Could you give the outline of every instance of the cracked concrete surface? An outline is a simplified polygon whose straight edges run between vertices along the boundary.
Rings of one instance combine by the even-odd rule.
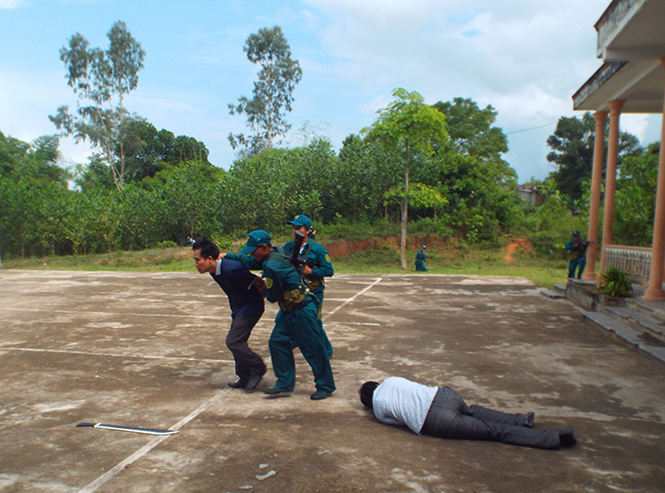
[[[193,273],[163,273],[0,271],[0,492],[46,492],[238,492],[242,491],[323,492],[571,492],[662,491],[665,483],[665,367],[613,341],[581,316],[569,302],[544,298],[532,284],[521,278],[421,275],[339,275],[328,281],[323,323],[336,350],[332,363],[338,389],[331,398],[313,403],[308,396],[314,390],[311,370],[297,353],[298,384],[292,397],[268,400],[260,391],[275,382],[271,370],[255,392],[228,389],[225,384],[234,379],[232,358],[223,342],[231,319],[226,298],[211,278]],[[394,374],[430,385],[451,385],[469,402],[510,412],[535,411],[537,428],[573,426],[580,442],[573,449],[542,451],[486,442],[454,441],[417,436],[407,429],[380,424],[360,406],[356,392],[363,380],[379,380]],[[74,426],[83,421],[153,428],[179,427],[179,433],[165,438]],[[276,307],[269,306],[249,343],[269,363],[267,344]]]

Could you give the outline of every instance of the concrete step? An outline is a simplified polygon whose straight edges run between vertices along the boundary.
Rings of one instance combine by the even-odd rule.
[[[555,299],[564,299],[566,298],[565,291],[564,292],[557,290],[541,289],[540,292],[544,295],[550,298]]]
[[[620,341],[653,358],[665,363],[665,344],[626,324],[616,319],[598,312],[582,311],[583,316],[601,328],[607,331],[614,337]]]
[[[665,324],[665,307],[663,302],[652,302],[646,301],[640,298],[630,298],[626,300],[626,306],[637,312],[644,314],[656,320],[660,323]]]
[[[560,292],[561,293],[565,295],[565,293],[567,286],[566,284],[554,284],[553,287],[554,291]]]
[[[639,331],[643,331],[649,336],[665,344],[665,324],[644,313],[632,309],[628,307],[606,307],[606,310],[611,316],[627,323]]]

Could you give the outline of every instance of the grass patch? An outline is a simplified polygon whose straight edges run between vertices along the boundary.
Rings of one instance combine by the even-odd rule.
[[[193,270],[192,252],[190,247],[170,247],[161,249],[158,248],[140,251],[115,252],[104,254],[96,254],[72,256],[50,256],[38,258],[4,260],[3,264],[5,269],[58,270],[91,271],[189,271]]]
[[[563,259],[546,258],[534,252],[528,244],[523,244],[512,251],[509,259],[507,247],[481,248],[465,248],[459,245],[433,247],[428,250],[429,258],[426,264],[432,274],[464,275],[514,276],[527,278],[536,285],[551,288],[554,284],[567,282],[567,262]],[[74,256],[51,256],[39,258],[3,260],[4,269],[59,270],[106,271],[131,271],[194,272],[191,247],[170,247],[168,248]],[[415,272],[414,261],[417,250],[407,250],[408,271],[401,270],[399,250],[393,246],[387,245],[352,253],[332,260],[337,273],[398,274]]]

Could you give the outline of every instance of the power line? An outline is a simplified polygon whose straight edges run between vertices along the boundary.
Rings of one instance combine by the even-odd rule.
[[[525,129],[516,131],[508,132],[504,134],[507,135],[524,132],[541,128],[547,127],[555,124],[559,122],[554,122],[550,123]]]

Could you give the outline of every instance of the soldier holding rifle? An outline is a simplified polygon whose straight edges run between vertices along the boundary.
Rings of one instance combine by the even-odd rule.
[[[330,359],[333,353],[333,348],[323,328],[321,317],[325,286],[325,278],[334,276],[334,270],[327,250],[314,240],[315,232],[312,228],[312,222],[310,218],[301,214],[296,216],[293,220],[288,222],[293,227],[294,240],[286,243],[283,247],[284,252],[293,258],[301,259],[300,271],[305,278],[309,288],[317,300],[319,312],[318,322],[324,338],[327,354]],[[300,248],[297,248],[296,242],[300,244]]]
[[[569,260],[569,266],[568,279],[574,279],[576,271],[577,269],[577,279],[581,279],[583,273],[586,265],[586,254],[587,248],[590,242],[582,239],[579,231],[573,231],[571,240],[566,245],[564,250],[568,252]]]
[[[270,235],[266,231],[257,230],[249,233],[246,245],[240,252],[242,256],[251,255],[263,271],[261,275],[265,284],[264,293],[269,302],[278,303],[280,307],[269,342],[272,364],[277,380],[273,387],[264,392],[275,396],[288,393],[294,389],[296,372],[292,346],[292,340],[297,345],[313,371],[317,391],[309,397],[313,400],[321,400],[327,398],[336,390],[332,371],[319,324],[319,312],[316,298],[303,283],[303,278],[294,265],[292,258],[285,255],[277,247],[272,247]],[[225,256],[230,259],[231,254]]]

